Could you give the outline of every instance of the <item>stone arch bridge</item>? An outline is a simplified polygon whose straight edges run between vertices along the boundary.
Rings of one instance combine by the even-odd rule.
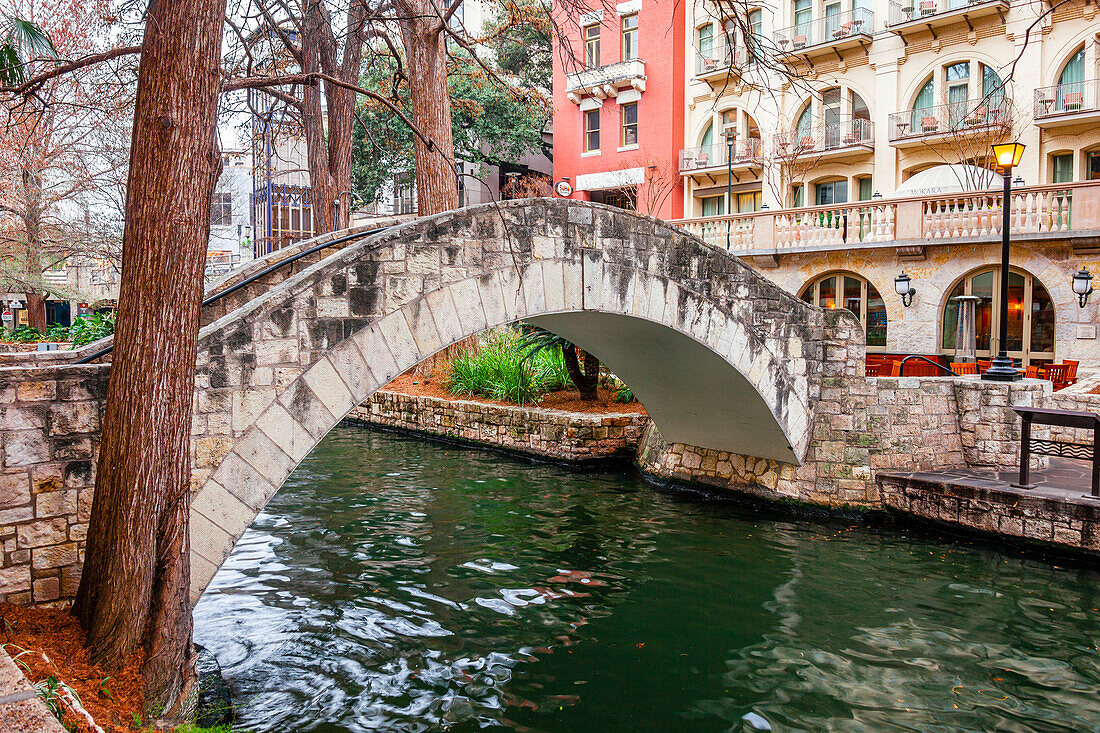
[[[824,378],[856,375],[862,362],[862,332],[853,318],[824,312],[784,292],[733,257],[654,219],[599,205],[563,200],[527,200],[471,208],[416,220],[364,238],[328,256],[209,323],[200,333],[193,440],[192,550],[196,599],[240,536],[296,465],[348,412],[397,375],[453,343],[499,325],[527,319],[555,331],[597,356],[632,387],[666,440],[798,465],[805,459]]]

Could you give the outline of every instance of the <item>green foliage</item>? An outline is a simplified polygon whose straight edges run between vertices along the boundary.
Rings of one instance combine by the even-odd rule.
[[[33,685],[36,694],[46,707],[59,721],[63,721],[65,713],[62,695],[62,691],[67,691],[79,704],[80,700],[75,690],[52,675]]]
[[[563,388],[569,381],[560,355],[546,350],[533,359],[528,356],[517,331],[510,329],[492,332],[481,338],[478,352],[458,355],[450,359],[450,375],[446,384],[447,390],[456,395],[478,396],[504,400],[518,404],[534,403],[546,392]]]
[[[537,0],[506,0],[495,6],[496,11],[485,26],[489,47],[494,51],[498,65],[501,70],[528,85],[550,90],[552,82],[553,56],[552,47],[552,26],[548,4]]]
[[[175,729],[174,733],[231,733],[231,725],[220,725],[212,727],[206,727],[193,724],[185,724]]]
[[[551,110],[543,96],[528,89],[511,89],[492,78],[471,58],[460,59],[448,76],[452,110],[452,128],[456,156],[464,161],[483,164],[497,164],[516,160],[543,147],[542,133],[548,122]],[[357,196],[368,202],[377,201],[382,190],[395,171],[414,171],[413,133],[403,121],[386,106],[371,99],[359,104],[353,135],[352,185]],[[397,73],[397,66],[390,60],[369,64],[360,81],[361,86],[389,97],[411,118],[407,84]]]
[[[615,391],[617,403],[629,403],[634,401],[635,397],[631,389],[621,382]]]
[[[43,340],[48,341],[67,341],[69,337],[69,329],[66,327],[59,324],[50,324],[44,336]]]
[[[42,332],[35,328],[27,326],[18,326],[8,337],[9,341],[20,343],[32,343],[40,341],[44,338]]]
[[[57,53],[49,35],[32,22],[10,14],[2,14],[0,18],[0,82],[11,85],[21,84],[25,79],[24,65],[38,58],[57,59]]]
[[[68,336],[72,343],[74,348],[88,344],[113,334],[115,330],[115,313],[111,312],[106,315],[98,313],[78,318],[68,331]]]

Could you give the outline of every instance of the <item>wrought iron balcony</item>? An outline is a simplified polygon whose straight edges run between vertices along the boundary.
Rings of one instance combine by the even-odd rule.
[[[738,47],[730,48],[727,44],[719,43],[714,48],[707,50],[697,50],[695,74],[697,78],[706,80],[725,79],[731,72],[735,73],[748,63],[749,56],[745,47]]]
[[[1035,89],[1034,116],[1035,124],[1041,127],[1055,127],[1093,121],[1100,119],[1100,81],[1095,79]]]
[[[691,148],[680,150],[679,169],[682,174],[697,171],[727,168],[730,161],[728,156],[729,150],[727,144],[716,144],[709,146]],[[760,166],[761,139],[757,138],[742,138],[734,142],[732,165],[732,169],[742,169]]]
[[[857,46],[870,41],[874,28],[874,13],[867,8],[855,8],[851,10],[775,31],[774,40],[781,53],[803,56],[816,49],[826,50],[834,48]]]
[[[782,156],[793,157],[808,154],[812,155],[832,153],[858,153],[874,151],[874,138],[873,123],[866,119],[850,119],[825,124],[801,131],[796,130],[779,135],[776,139],[777,152]]]
[[[887,27],[892,31],[903,34],[909,30],[932,30],[958,23],[969,23],[974,20],[985,16],[1003,14],[1009,8],[1009,0],[891,0],[887,20]]]
[[[998,135],[1012,128],[1012,105],[1010,100],[999,94],[978,100],[965,100],[947,104],[894,113],[889,116],[889,132],[891,144],[899,148],[954,136],[979,134]]]
[[[622,87],[633,87],[643,91],[645,87],[645,64],[641,59],[634,59],[570,73],[566,77],[567,97],[575,103],[579,103],[581,97],[590,95],[602,98],[616,96],[618,89]]]

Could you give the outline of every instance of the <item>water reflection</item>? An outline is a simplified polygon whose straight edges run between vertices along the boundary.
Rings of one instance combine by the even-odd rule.
[[[935,538],[778,520],[719,503],[690,501],[657,492],[625,474],[583,474],[341,426],[314,451],[250,528],[196,609],[196,640],[215,651],[242,707],[243,729],[256,731],[477,730],[584,731],[751,730],[745,714],[756,714],[776,730],[1096,730],[1100,725],[1096,575],[1088,570],[1067,571],[981,549],[936,543]]]

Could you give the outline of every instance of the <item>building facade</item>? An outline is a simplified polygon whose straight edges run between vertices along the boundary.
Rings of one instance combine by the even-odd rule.
[[[675,45],[684,47],[682,107],[676,108],[676,84],[657,76],[643,47],[642,103],[664,94],[666,108],[651,113],[674,123],[682,111],[682,142],[675,152],[683,218],[661,211],[716,246],[727,247],[789,291],[824,307],[848,307],[864,322],[870,352],[929,355],[944,362],[954,359],[958,295],[977,295],[977,357],[985,357],[999,350],[1001,178],[992,159],[992,143],[1018,141],[1026,146],[1021,162],[1012,172],[1012,243],[1007,350],[1026,364],[1075,359],[1100,362],[1094,296],[1082,307],[1071,289],[1072,275],[1083,267],[1100,272],[1100,24],[1096,5],[1085,1],[1056,4],[1018,0],[774,0],[762,4],[693,0]],[[573,182],[574,196],[597,199],[584,174],[621,168],[605,164],[606,144],[595,158],[585,157],[585,113],[599,109],[601,130],[617,122],[608,110],[622,104],[622,83],[588,84],[585,73],[563,71],[555,84],[555,183]],[[894,280],[904,270],[917,290],[908,307],[895,293]],[[577,19],[577,37],[567,39],[570,52],[580,54],[593,17]],[[617,38],[603,17],[600,36]],[[660,53],[675,60],[678,52],[665,46]],[[611,60],[620,63],[614,39]]]
[[[554,58],[553,95],[554,117],[554,179],[559,195],[617,205],[670,220],[684,216],[684,182],[675,163],[683,144],[685,124],[685,46],[677,41],[684,36],[688,7],[675,0],[629,0],[614,6],[592,1],[587,4],[571,4],[555,8],[556,27],[563,30]]]

